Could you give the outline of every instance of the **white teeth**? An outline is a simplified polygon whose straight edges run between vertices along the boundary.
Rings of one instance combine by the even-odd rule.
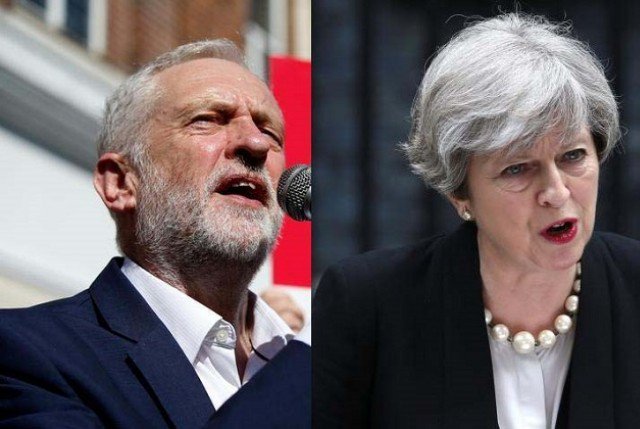
[[[557,227],[555,228],[563,226],[566,223],[562,222],[560,223],[558,223],[551,226],[553,227]]]
[[[250,182],[240,181],[240,182],[233,184],[232,187],[237,187],[246,186],[250,187],[253,190],[257,189],[256,188],[255,184],[254,184]]]

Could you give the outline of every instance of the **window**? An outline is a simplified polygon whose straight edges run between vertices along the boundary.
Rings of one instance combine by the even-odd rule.
[[[72,38],[85,45],[87,44],[88,28],[88,18],[89,0],[67,0],[65,27],[65,32]]]
[[[45,8],[46,0],[21,0],[17,3],[22,6],[22,7],[38,17],[44,20],[45,12]]]
[[[106,49],[106,42],[107,0],[17,0],[16,4],[42,20],[50,27],[59,30],[91,51],[99,53],[104,53]]]

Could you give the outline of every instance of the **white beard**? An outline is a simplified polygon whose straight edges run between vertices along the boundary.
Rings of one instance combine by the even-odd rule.
[[[283,215],[277,204],[274,190],[268,175],[262,170],[248,172],[246,168],[238,164],[222,171],[218,170],[209,179],[203,189],[197,189],[193,186],[173,185],[159,172],[153,171],[143,174],[137,200],[136,243],[156,258],[161,265],[168,263],[175,269],[188,269],[199,265],[226,262],[243,262],[258,266],[262,263],[275,243],[282,223]],[[268,193],[266,206],[258,208],[243,207],[214,192],[223,177],[238,173],[249,173],[260,176],[267,187]]]

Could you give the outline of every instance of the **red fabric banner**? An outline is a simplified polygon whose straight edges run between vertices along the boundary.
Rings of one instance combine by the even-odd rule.
[[[285,146],[287,167],[297,164],[311,164],[311,65],[310,61],[304,61],[287,57],[270,57],[270,81],[274,95],[281,107],[285,121],[285,133],[286,137]],[[283,227],[282,237],[273,254],[273,262],[274,284],[281,285],[311,287],[311,222],[297,222],[286,217]]]

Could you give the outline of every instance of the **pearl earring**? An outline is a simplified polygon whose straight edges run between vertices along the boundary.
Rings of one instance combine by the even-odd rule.
[[[465,209],[462,214],[461,216],[463,220],[468,221],[470,221],[472,218],[472,216],[468,209]]]

